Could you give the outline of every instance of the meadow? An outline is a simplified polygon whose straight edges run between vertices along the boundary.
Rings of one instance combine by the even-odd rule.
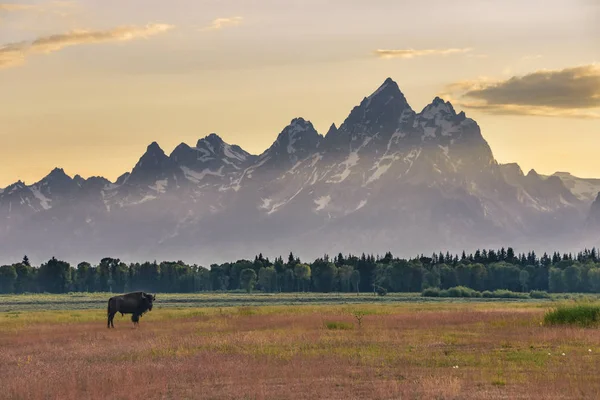
[[[0,297],[0,351],[0,398],[15,399],[315,399],[513,399],[529,398],[564,399],[600,398],[600,331],[595,327],[544,324],[544,314],[557,304],[553,300],[425,299],[418,295],[362,296],[329,294],[269,295],[239,294],[158,295],[154,311],[142,316],[139,328],[133,328],[128,316],[116,316],[114,329],[107,329],[105,305],[108,294],[11,296]]]

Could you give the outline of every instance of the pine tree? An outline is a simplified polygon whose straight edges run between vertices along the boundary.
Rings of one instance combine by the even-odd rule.
[[[515,259],[515,255],[514,251],[512,247],[508,247],[507,251],[506,252],[506,260],[510,263],[514,263]]]

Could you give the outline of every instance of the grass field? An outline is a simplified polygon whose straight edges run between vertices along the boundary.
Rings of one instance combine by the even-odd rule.
[[[365,293],[360,295],[345,293],[282,293],[272,294],[256,293],[248,294],[243,292],[239,293],[212,293],[172,294],[158,294],[156,306],[164,308],[177,307],[218,307],[274,305],[300,305],[313,304],[317,305],[332,304],[353,304],[374,303],[378,304],[407,303],[439,303],[458,302],[462,303],[472,301],[467,298],[444,298],[422,297],[420,293],[392,293],[385,296],[376,296],[372,293]],[[0,312],[35,310],[69,310],[102,309],[106,307],[108,298],[114,295],[110,293],[74,293],[61,295],[45,294],[17,295],[0,295]],[[496,302],[500,299],[478,299],[477,301],[487,301]],[[520,302],[532,300],[514,299]],[[574,295],[582,297],[588,297],[591,295]]]
[[[416,296],[365,297],[360,303],[352,303],[343,296],[335,303],[332,295],[276,296],[268,303],[262,295],[235,295],[158,295],[155,309],[142,317],[139,328],[134,329],[128,317],[116,316],[114,329],[106,329],[106,295],[86,295],[77,302],[75,296],[18,296],[0,297],[0,309],[11,309],[0,313],[0,398],[15,399],[197,399],[518,399],[523,398],[566,399],[600,398],[600,329],[542,325],[544,314],[554,303],[546,301],[424,301]]]

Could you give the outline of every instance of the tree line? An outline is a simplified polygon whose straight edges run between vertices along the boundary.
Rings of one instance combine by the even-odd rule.
[[[103,258],[96,266],[84,261],[73,267],[67,262],[53,258],[38,266],[31,265],[26,255],[20,263],[0,266],[0,293],[7,294],[15,293],[124,292],[139,290],[154,292],[177,293],[238,290],[271,292],[419,292],[428,288],[446,289],[461,286],[480,291],[509,290],[516,292],[536,291],[600,293],[600,258],[597,249],[586,249],[576,254],[555,252],[538,257],[533,251],[516,255],[512,248],[496,250],[479,250],[470,254],[435,253],[428,257],[422,255],[408,259],[396,258],[389,252],[383,256],[365,255],[338,255],[332,258],[326,255],[306,264],[290,253],[286,261],[280,256],[271,261],[260,254],[252,260],[241,260],[220,264],[214,264],[207,268],[182,262],[150,262],[126,264],[117,258]]]

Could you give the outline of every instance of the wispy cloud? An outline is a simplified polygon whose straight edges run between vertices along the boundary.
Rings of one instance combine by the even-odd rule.
[[[48,36],[39,38],[33,41],[19,42],[0,45],[0,68],[4,68],[13,67],[24,63],[27,57],[34,54],[47,54],[58,51],[66,47],[80,45],[111,42],[128,41],[141,38],[147,38],[167,31],[173,28],[173,25],[163,24],[147,24],[149,25],[139,27],[135,26],[125,26],[103,31],[79,30],[71,31],[67,33]]]
[[[241,24],[244,18],[236,15],[235,17],[225,18],[218,18],[212,21],[210,25],[199,30],[203,31],[218,30],[228,27],[236,26]]]
[[[446,49],[424,49],[420,50],[412,49],[381,49],[375,50],[374,54],[378,57],[385,59],[400,58],[409,59],[417,57],[427,56],[434,55],[446,55],[467,53],[473,50],[470,48],[450,48]]]
[[[441,95],[452,100],[463,107],[480,110],[492,114],[550,116],[582,118],[600,118],[600,65],[592,64],[556,70],[541,70],[522,76],[514,76],[506,80],[496,80],[482,79],[456,82],[447,86]]]

